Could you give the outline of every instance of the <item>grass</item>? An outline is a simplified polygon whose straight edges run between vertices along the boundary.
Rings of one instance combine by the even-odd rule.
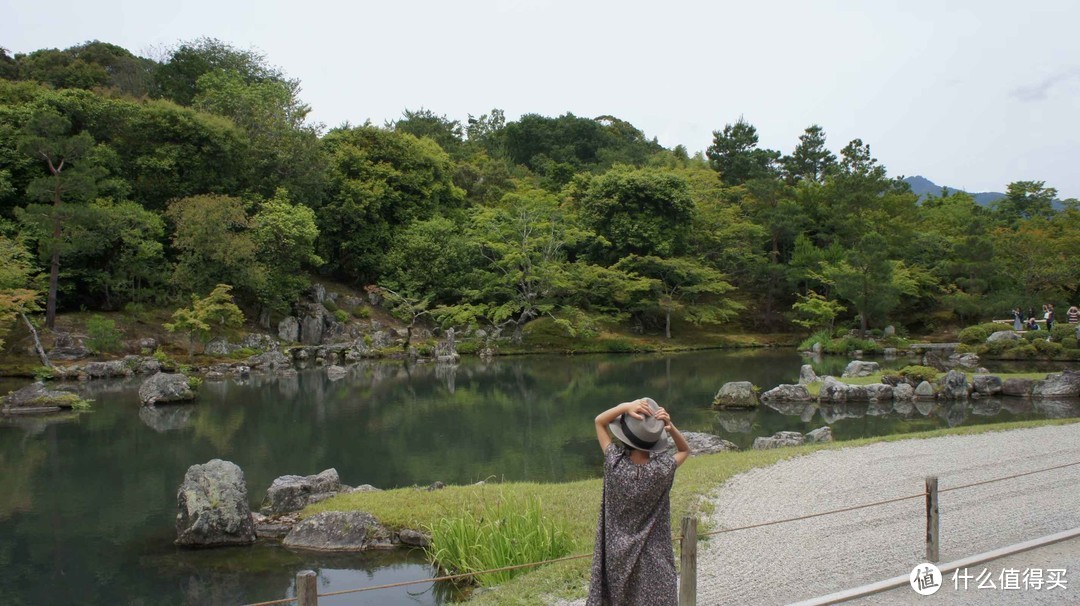
[[[428,528],[442,519],[481,514],[488,503],[501,497],[523,501],[537,498],[542,504],[545,516],[560,522],[570,538],[570,554],[592,552],[602,485],[600,478],[553,484],[517,483],[453,486],[430,492],[420,487],[341,495],[304,509],[304,516],[327,510],[360,510],[370,512],[391,528]],[[873,443],[956,435],[971,435],[995,431],[1074,423],[1072,418],[958,427],[841,442],[808,445],[792,448],[693,456],[679,469],[671,494],[672,530],[678,533],[679,520],[688,515],[704,516],[712,512],[706,496],[731,477],[749,470],[825,449],[856,447]],[[590,558],[583,558],[541,567],[473,596],[470,603],[480,605],[527,605],[549,603],[554,598],[573,599],[581,597],[587,584]],[[704,519],[699,521],[699,532],[707,532],[710,528]]]

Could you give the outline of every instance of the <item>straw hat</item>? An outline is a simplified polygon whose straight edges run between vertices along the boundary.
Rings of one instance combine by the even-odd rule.
[[[651,452],[661,452],[669,448],[667,435],[664,429],[665,424],[651,415],[645,415],[642,420],[626,414],[622,414],[607,426],[614,436],[627,446],[639,450]],[[644,398],[653,414],[659,409],[659,405],[650,398]]]

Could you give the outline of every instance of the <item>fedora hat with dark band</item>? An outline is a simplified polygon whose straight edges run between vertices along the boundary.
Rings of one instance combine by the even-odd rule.
[[[618,416],[608,427],[614,436],[627,446],[640,450],[652,452],[662,452],[669,447],[667,436],[664,429],[665,423],[648,414],[642,419],[638,419],[626,414]],[[655,413],[659,408],[658,404],[650,398],[644,398],[647,402],[651,411]]]

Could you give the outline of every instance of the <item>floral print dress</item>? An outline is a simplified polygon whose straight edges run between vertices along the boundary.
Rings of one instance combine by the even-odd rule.
[[[603,495],[593,556],[589,594],[587,606],[677,605],[677,586],[671,530],[669,494],[677,465],[670,452],[654,453],[646,464],[638,465],[631,460],[629,451],[621,444],[611,443],[605,451]]]

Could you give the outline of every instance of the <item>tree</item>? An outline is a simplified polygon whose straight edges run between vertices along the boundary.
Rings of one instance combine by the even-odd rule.
[[[431,314],[429,307],[431,301],[430,297],[420,297],[412,296],[384,287],[373,285],[365,288],[370,293],[381,295],[387,303],[391,314],[396,318],[404,323],[406,328],[406,336],[402,345],[403,352],[408,352],[411,344],[411,339],[415,325],[423,317]]]
[[[465,232],[465,226],[445,217],[434,217],[430,219],[414,222],[399,232],[386,256],[384,276],[381,282],[390,288],[407,296],[417,299],[428,297],[433,303],[450,304],[459,302],[469,286],[469,274],[480,262],[476,243],[470,240]]]
[[[796,315],[792,321],[796,324],[805,328],[812,332],[819,330],[825,330],[831,334],[836,316],[844,310],[844,306],[837,301],[831,300],[811,290],[807,295],[797,294],[798,301],[791,306]]]
[[[63,236],[64,218],[61,207],[65,199],[69,201],[91,199],[95,190],[97,174],[92,165],[84,166],[80,162],[94,144],[93,138],[86,132],[72,133],[71,122],[49,107],[35,112],[25,130],[19,144],[23,152],[43,162],[49,175],[32,180],[27,189],[29,198],[51,202],[52,207],[49,212],[50,234],[45,240],[45,250],[51,259],[46,309],[46,327],[53,329],[55,322],[61,251],[60,243]]]
[[[39,310],[38,299],[41,294],[31,287],[30,279],[33,269],[30,255],[21,241],[0,234],[0,351],[4,346],[4,338],[10,330],[11,324],[16,318]]]
[[[780,158],[780,152],[758,148],[758,137],[756,128],[741,118],[734,124],[726,124],[722,131],[713,131],[713,143],[706,151],[710,164],[720,175],[720,179],[727,185],[739,185],[751,179],[775,177],[776,165]]]
[[[825,134],[822,127],[816,124],[806,128],[804,134],[799,137],[799,143],[790,156],[786,156],[781,159],[784,175],[789,184],[793,185],[800,181],[805,180],[817,183],[823,182],[826,176],[836,168],[836,156],[825,147]]]
[[[264,275],[258,282],[257,298],[263,308],[259,324],[269,327],[269,311],[289,313],[293,305],[310,286],[310,282],[305,271],[307,267],[318,267],[324,262],[315,252],[315,245],[318,235],[314,211],[305,206],[291,204],[287,190],[279,189],[273,198],[259,203],[257,211],[251,221],[251,236],[255,249],[255,256]]]
[[[1053,202],[1057,196],[1057,189],[1045,187],[1045,181],[1019,181],[1008,184],[1005,197],[993,203],[992,207],[995,213],[1004,224],[1016,227],[1021,220],[1038,217],[1049,219],[1054,215]]]
[[[615,264],[614,269],[629,271],[653,280],[657,288],[656,303],[665,315],[664,332],[666,338],[671,339],[671,316],[674,311],[685,311],[687,319],[696,325],[703,323],[720,323],[729,319],[744,306],[721,296],[733,289],[720,272],[695,259],[684,257],[670,258],[630,255]]]
[[[606,241],[606,247],[593,246],[591,254],[594,261],[607,265],[629,255],[668,257],[684,253],[689,239],[694,212],[694,206],[687,181],[680,176],[656,169],[637,169],[627,166],[618,166],[599,176],[582,176],[575,182],[571,195],[574,204],[586,226]]]
[[[175,226],[172,238],[173,247],[178,251],[178,261],[171,281],[182,293],[206,293],[216,284],[232,284],[250,297],[259,291],[261,276],[257,264],[257,249],[250,230],[250,220],[247,214],[247,203],[239,198],[213,195],[202,195],[177,200],[169,205],[165,215]]]
[[[193,295],[191,307],[177,309],[172,316],[173,322],[164,324],[164,328],[170,333],[179,332],[187,335],[189,354],[189,358],[194,355],[195,344],[199,342],[204,344],[209,341],[215,331],[239,327],[243,324],[244,316],[240,309],[236,306],[230,293],[232,286],[225,284],[218,284],[204,299]]]
[[[444,115],[438,115],[430,110],[422,108],[415,111],[406,109],[403,113],[403,118],[386,123],[386,127],[397,132],[407,133],[419,138],[426,137],[432,139],[445,151],[453,157],[457,157],[461,154],[464,137],[464,131],[460,122],[456,120],[451,120]]]
[[[436,215],[459,212],[464,200],[464,192],[452,183],[453,165],[448,155],[431,140],[368,126],[334,129],[322,139],[330,161],[328,194],[316,211],[321,238],[320,253],[342,277],[369,283],[378,281],[382,275],[385,255],[400,230],[417,220],[424,220]]]
[[[872,232],[864,236],[856,249],[849,251],[845,258],[838,263],[826,263],[823,269],[823,276],[834,286],[837,296],[850,302],[860,317],[860,337],[864,338],[871,320],[882,319],[899,304],[900,294],[916,295],[916,285],[902,264],[888,259],[884,238],[879,234]]]
[[[268,64],[264,55],[256,50],[242,50],[216,39],[204,37],[195,40],[182,42],[168,53],[168,57],[155,72],[155,85],[157,95],[185,106],[191,105],[198,91],[198,80],[205,74],[217,70],[235,73],[246,83],[252,84],[270,81],[285,81],[281,70]]]

